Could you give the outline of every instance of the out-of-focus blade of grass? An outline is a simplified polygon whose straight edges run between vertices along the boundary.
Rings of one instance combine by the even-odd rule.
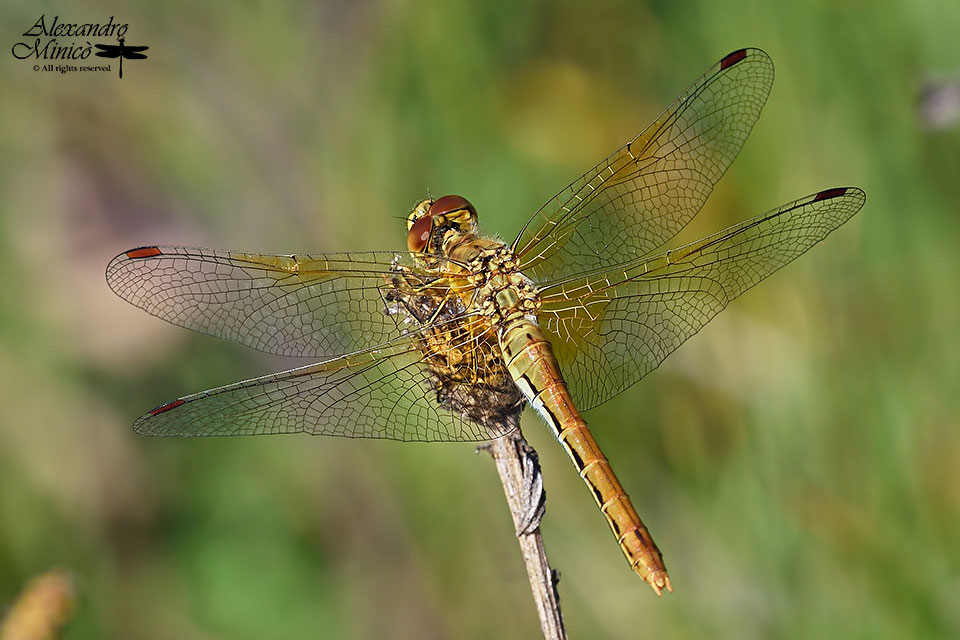
[[[51,640],[61,637],[61,633],[75,612],[77,596],[73,580],[67,572],[60,570],[53,570],[31,579],[15,602],[11,604],[0,621],[0,640]]]

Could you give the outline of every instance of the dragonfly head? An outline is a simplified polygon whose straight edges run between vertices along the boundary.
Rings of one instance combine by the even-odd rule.
[[[416,206],[407,219],[408,236],[407,240],[409,250],[414,253],[432,252],[439,253],[443,243],[444,236],[451,231],[461,234],[475,233],[477,225],[477,212],[473,205],[462,196],[454,195],[447,195],[436,200],[428,199],[421,202]]]

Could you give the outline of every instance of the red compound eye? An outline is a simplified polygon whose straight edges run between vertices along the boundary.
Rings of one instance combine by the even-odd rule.
[[[475,213],[475,209],[471,203],[463,197],[458,195],[446,195],[436,200],[431,206],[428,214],[429,216],[442,215],[452,212],[465,209]]]
[[[421,252],[425,249],[430,237],[432,230],[432,216],[428,214],[415,221],[409,230],[407,239],[408,247],[411,252]]]

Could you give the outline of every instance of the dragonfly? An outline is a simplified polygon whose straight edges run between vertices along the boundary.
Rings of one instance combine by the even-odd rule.
[[[673,591],[663,557],[582,415],[638,382],[738,296],[818,243],[862,208],[866,193],[855,187],[825,188],[696,241],[665,249],[698,211],[743,145],[767,99],[775,76],[772,61],[764,51],[750,47],[729,53],[710,68],[643,131],[536,210],[510,245],[478,231],[478,210],[461,195],[419,201],[406,219],[407,246],[405,251],[277,255],[174,246],[142,246],[117,255],[106,268],[107,283],[121,298],[171,323],[277,355],[315,358],[312,364],[184,396],[158,406],[135,421],[134,431],[147,436],[214,436],[295,433],[409,441],[482,441],[503,437],[519,427],[521,411],[529,404],[550,428],[586,483],[632,569],[658,593]]]
[[[124,44],[125,40],[122,37],[118,39],[118,45],[104,45],[100,44],[94,45],[102,51],[95,52],[98,57],[113,58],[119,58],[119,77],[122,78],[122,61],[124,58],[129,59],[145,59],[148,57],[141,52],[147,50],[149,46],[128,46]]]

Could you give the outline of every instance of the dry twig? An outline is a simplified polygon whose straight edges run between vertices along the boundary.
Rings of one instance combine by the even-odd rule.
[[[540,531],[540,523],[544,514],[546,500],[537,453],[525,440],[518,427],[510,434],[482,446],[494,459],[511,513],[538,613],[544,637],[550,640],[566,639],[556,586],[560,575],[549,566]]]

